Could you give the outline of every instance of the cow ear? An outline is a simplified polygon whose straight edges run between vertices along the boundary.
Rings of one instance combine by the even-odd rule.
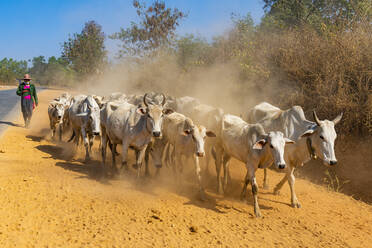
[[[291,140],[287,138],[284,138],[286,144],[295,144],[295,141]]]
[[[56,105],[56,103],[52,102],[50,104],[51,107],[55,107]]]
[[[142,115],[146,114],[146,110],[144,108],[140,107],[141,108],[137,108],[137,113],[142,114]]]
[[[87,112],[88,111],[88,107],[87,103],[84,103],[83,106],[83,110],[82,108],[83,112]]]
[[[111,111],[115,111],[119,106],[119,105],[112,103],[108,103],[107,106]]]
[[[102,97],[94,95],[93,96],[93,97],[96,102],[99,106],[101,108],[103,106]]]
[[[190,134],[191,134],[191,130],[190,129],[186,129],[185,131],[184,129],[184,135],[187,136]]]
[[[260,139],[262,140],[258,140],[253,146],[253,149],[260,150],[262,150],[267,142],[265,139]]]
[[[314,130],[312,129],[310,129],[306,131],[299,137],[303,138],[301,137],[307,137],[311,136],[314,132]]]
[[[340,114],[333,120],[334,124],[335,125],[339,123],[343,116],[343,113]]]
[[[168,109],[163,110],[163,114],[167,115],[170,114],[171,114],[175,111],[172,109],[166,108]]]
[[[207,131],[206,134],[208,137],[216,137],[216,134],[215,133],[211,131]]]

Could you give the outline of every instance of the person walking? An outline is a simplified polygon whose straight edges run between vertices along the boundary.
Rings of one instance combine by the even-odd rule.
[[[23,116],[25,123],[25,127],[27,128],[29,127],[34,108],[38,105],[38,100],[35,86],[31,83],[31,78],[29,74],[25,74],[23,80],[23,81],[19,86],[16,93],[19,96],[21,96],[21,108]]]

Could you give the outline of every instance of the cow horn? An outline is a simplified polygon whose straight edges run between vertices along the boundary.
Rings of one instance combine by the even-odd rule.
[[[320,126],[320,121],[317,116],[315,110],[313,112],[313,116],[315,121],[318,126]]]
[[[148,107],[148,103],[146,101],[147,95],[149,94],[145,93],[143,100],[144,103],[146,107]]]
[[[166,101],[166,95],[165,97],[164,93],[162,93],[163,98],[162,105],[163,107],[165,105]]]
[[[335,125],[339,123],[343,116],[343,113],[340,114],[333,120],[334,124]]]

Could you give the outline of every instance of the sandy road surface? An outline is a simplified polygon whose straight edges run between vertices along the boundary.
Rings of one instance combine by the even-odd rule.
[[[247,247],[372,247],[372,207],[342,194],[330,192],[321,187],[302,180],[297,180],[297,194],[303,206],[300,210],[289,207],[290,198],[288,186],[284,186],[281,196],[276,196],[265,190],[259,189],[259,201],[263,218],[257,219],[253,217],[252,197],[246,204],[238,200],[243,165],[236,162],[232,165],[234,184],[229,197],[223,198],[215,194],[214,177],[207,183],[208,200],[204,202],[199,201],[196,193],[197,185],[194,176],[185,177],[184,188],[179,190],[173,183],[172,175],[167,169],[163,169],[161,178],[157,180],[153,178],[139,186],[135,184],[133,171],[122,180],[98,180],[99,165],[98,160],[86,165],[81,162],[83,156],[78,154],[77,160],[66,160],[65,152],[68,145],[51,142],[47,130],[47,101],[56,95],[56,92],[46,91],[40,94],[41,103],[33,119],[32,128],[28,130],[14,126],[9,128],[0,142],[0,247]],[[270,171],[270,183],[274,184],[281,179],[281,175]],[[259,171],[258,180],[261,185],[263,172]]]

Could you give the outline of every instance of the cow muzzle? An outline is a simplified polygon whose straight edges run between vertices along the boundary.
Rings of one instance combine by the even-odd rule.
[[[277,165],[279,169],[285,169],[286,165],[287,164],[279,164]]]
[[[195,154],[199,157],[204,157],[205,156],[205,152],[198,152]]]
[[[161,132],[159,131],[153,131],[152,133],[154,137],[160,137],[161,136]]]
[[[332,166],[336,165],[337,163],[337,161],[335,160],[330,160],[329,165]]]

